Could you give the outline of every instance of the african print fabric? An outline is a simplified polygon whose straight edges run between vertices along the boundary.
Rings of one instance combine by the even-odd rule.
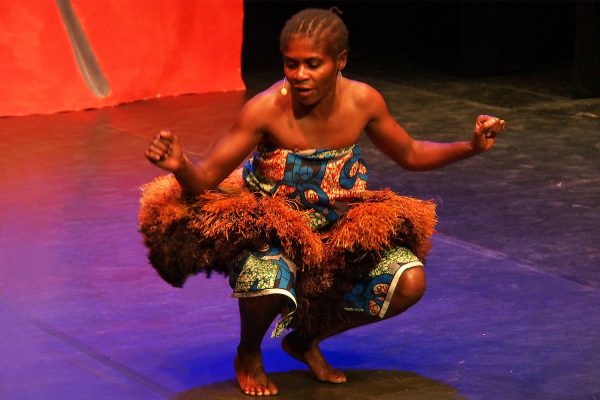
[[[233,297],[237,298],[261,296],[272,294],[281,294],[287,296],[290,301],[286,310],[272,332],[272,337],[280,336],[289,324],[297,307],[297,300],[295,288],[296,272],[296,265],[288,258],[282,252],[278,247],[270,246],[259,251],[250,253],[239,262],[232,272],[229,278],[230,285],[234,290]],[[423,265],[419,259],[406,247],[399,246],[386,251],[380,261],[370,272],[366,278],[355,283],[351,291],[345,295],[345,303],[344,310],[354,312],[362,312],[372,316],[384,318],[394,293],[398,281],[404,271],[410,268]]]
[[[360,198],[366,187],[368,175],[366,163],[362,158],[361,148],[357,145],[335,150],[308,150],[296,152],[264,145],[259,145],[252,159],[245,164],[243,170],[243,178],[248,188],[273,196],[284,196],[296,200],[303,208],[315,211],[309,214],[314,228],[321,228],[337,220],[349,207],[349,202]]]
[[[377,265],[372,269],[367,278],[354,284],[351,292],[345,295],[346,307],[345,305],[344,310],[362,312],[374,316],[384,317],[386,313],[401,275],[407,269],[418,266],[423,266],[422,262],[406,247],[399,246],[386,251]]]
[[[252,158],[244,165],[243,178],[247,186],[254,190],[273,196],[285,196],[299,202],[303,208],[311,211],[309,215],[312,228],[318,230],[327,227],[339,219],[349,207],[349,202],[360,198],[365,191],[368,175],[367,167],[361,155],[360,147],[356,145],[336,150],[309,150],[296,152],[260,145]],[[295,265],[292,273],[287,264],[294,264],[283,255],[278,248],[272,247],[266,251],[254,253],[243,260],[238,267],[238,272],[230,277],[230,283],[234,291],[233,297],[244,297],[278,293],[284,294],[294,301],[291,310],[277,325],[271,336],[277,336],[284,330],[297,306],[296,296],[293,286],[295,275]],[[393,295],[396,284],[403,271],[408,268],[422,264],[408,248],[400,247],[388,250],[366,279],[355,284],[351,292],[345,295],[346,310],[362,312],[383,318]],[[284,281],[287,287],[282,286],[278,277],[289,274],[293,278]]]
[[[234,291],[232,296],[236,298],[251,297],[273,294],[281,294],[287,296],[290,300],[281,320],[277,324],[272,334],[273,338],[280,335],[288,325],[297,306],[295,285],[296,275],[296,265],[275,246],[267,246],[259,251],[250,253],[239,262],[230,275],[229,282]]]

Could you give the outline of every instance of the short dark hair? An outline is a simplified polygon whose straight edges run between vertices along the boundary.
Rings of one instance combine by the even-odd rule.
[[[280,34],[280,49],[282,53],[286,50],[291,40],[295,37],[307,37],[312,39],[317,43],[324,42],[326,50],[334,59],[343,51],[348,49],[348,31],[346,26],[338,14],[341,13],[337,8],[325,9],[310,8],[301,11],[292,16],[286,23]]]

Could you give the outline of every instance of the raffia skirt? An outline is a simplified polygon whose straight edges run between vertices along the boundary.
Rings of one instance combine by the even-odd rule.
[[[253,193],[246,189],[239,173],[235,173],[221,184],[218,190],[208,191],[197,197],[186,197],[172,175],[159,177],[142,187],[139,217],[140,229],[147,247],[150,263],[164,280],[175,287],[182,287],[188,277],[204,272],[208,277],[214,272],[229,277],[234,271],[236,261],[259,249],[275,245],[285,250],[285,254],[297,267],[296,287],[297,311],[289,325],[304,334],[312,335],[343,318],[344,295],[352,290],[354,283],[368,276],[389,248],[401,246],[408,248],[423,263],[431,247],[430,237],[434,232],[436,223],[435,206],[433,202],[398,195],[389,190],[365,191],[361,199],[356,201],[340,219],[324,230],[313,230],[310,221],[310,210],[303,209],[293,200]]]

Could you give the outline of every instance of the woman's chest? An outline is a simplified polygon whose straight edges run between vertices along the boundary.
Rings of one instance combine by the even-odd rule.
[[[366,122],[359,113],[343,112],[327,118],[316,118],[310,117],[298,118],[290,114],[281,116],[270,122],[267,134],[268,140],[276,147],[294,150],[319,149],[337,149],[350,146],[358,141],[364,129]]]

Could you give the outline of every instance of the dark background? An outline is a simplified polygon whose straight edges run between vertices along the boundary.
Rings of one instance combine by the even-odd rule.
[[[367,72],[374,69],[392,74],[408,66],[427,69],[463,77],[487,77],[535,71],[548,66],[559,68],[571,85],[570,94],[574,97],[600,97],[600,2],[596,1],[267,1],[245,0],[244,38],[242,65],[244,74],[282,68],[278,42],[279,33],[285,22],[294,13],[306,7],[328,8],[336,5],[343,13],[343,18],[350,32],[350,68]]]

